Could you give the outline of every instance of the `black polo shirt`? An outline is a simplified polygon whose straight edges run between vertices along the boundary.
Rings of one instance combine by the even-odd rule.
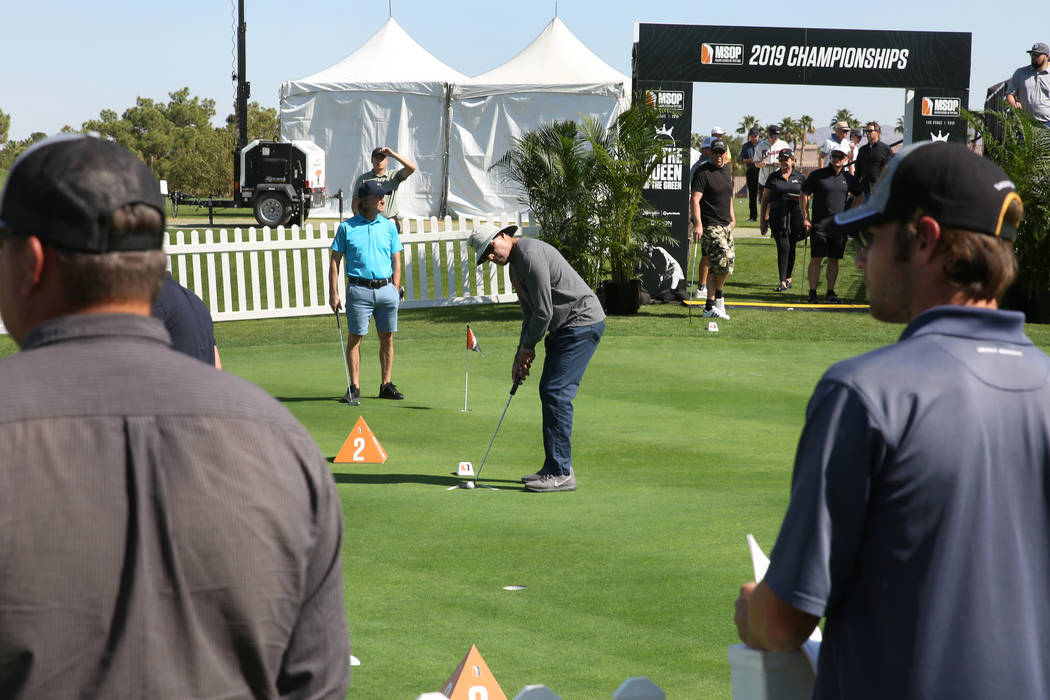
[[[712,162],[708,161],[697,167],[692,178],[691,191],[699,191],[702,195],[699,203],[702,226],[706,227],[714,225],[728,226],[731,222],[731,213],[733,190],[733,181],[731,171],[731,165],[727,163],[719,169]]]
[[[786,179],[779,169],[768,177],[764,185],[770,192],[770,204],[774,210],[781,210],[786,207],[798,206],[798,196],[805,181],[805,176],[795,167]]]
[[[837,175],[830,165],[812,172],[806,179],[802,188],[802,192],[812,196],[812,213],[811,220],[818,223],[835,214],[844,211],[846,207],[847,198],[849,194],[857,195],[862,191],[858,180],[843,168]]]
[[[867,194],[871,192],[888,162],[894,155],[892,149],[881,141],[873,144],[868,142],[858,150],[856,171],[863,191]]]
[[[215,342],[213,324],[209,310],[202,300],[189,290],[174,281],[169,271],[151,310],[151,315],[163,322],[171,338],[174,349],[200,360],[210,365],[215,363]]]

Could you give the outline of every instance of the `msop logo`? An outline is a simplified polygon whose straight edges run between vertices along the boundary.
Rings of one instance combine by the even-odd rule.
[[[928,117],[959,117],[961,113],[961,99],[952,97],[922,97],[921,114]]]
[[[701,64],[708,65],[743,65],[743,44],[730,44],[706,43],[701,44],[701,52],[700,58]]]

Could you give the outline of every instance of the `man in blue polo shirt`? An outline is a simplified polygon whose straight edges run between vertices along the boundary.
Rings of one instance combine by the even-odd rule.
[[[378,398],[399,400],[405,398],[391,380],[394,351],[393,334],[397,329],[397,314],[400,301],[401,255],[402,246],[393,222],[382,216],[386,191],[378,181],[368,180],[361,185],[356,193],[359,203],[359,213],[340,224],[333,241],[329,273],[330,305],[337,314],[342,309],[338,288],[340,262],[345,258],[347,300],[346,309],[348,336],[346,355],[352,381],[343,400],[352,405],[359,405],[360,344],[363,336],[367,334],[370,318],[374,317],[380,341],[381,384]]]
[[[997,303],[1018,269],[1012,248],[1023,206],[1011,180],[993,163],[952,142],[925,142],[904,148],[891,162],[872,196],[862,206],[835,215],[834,229],[859,235],[858,267],[863,269],[875,319],[907,325],[897,343],[836,364],[820,380],[811,399],[796,455],[790,501],[764,581],[742,585],[734,616],[741,639],[754,649],[796,649],[825,616],[814,699],[1050,698],[1050,597],[1045,593],[1050,574],[1050,361],[1024,333],[1024,314],[998,310]]]

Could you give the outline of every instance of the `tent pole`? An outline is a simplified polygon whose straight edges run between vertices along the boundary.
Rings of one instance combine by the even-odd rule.
[[[448,215],[447,210],[449,182],[449,162],[450,140],[451,100],[452,88],[451,84],[445,83],[445,105],[443,131],[443,165],[441,193],[438,215],[443,218]]]

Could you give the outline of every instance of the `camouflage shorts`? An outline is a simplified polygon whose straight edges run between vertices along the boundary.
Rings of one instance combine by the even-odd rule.
[[[713,225],[704,227],[700,242],[701,253],[709,258],[710,264],[710,272],[718,275],[730,274],[734,271],[735,257],[735,249],[731,226]]]

